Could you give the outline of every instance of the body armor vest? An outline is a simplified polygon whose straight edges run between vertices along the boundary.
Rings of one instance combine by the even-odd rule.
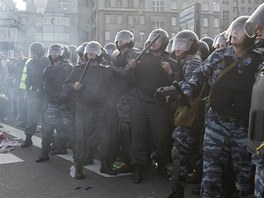
[[[258,60],[251,59],[254,60],[248,65],[240,68],[236,66],[229,71],[213,84],[210,94],[210,105],[217,113],[229,116],[236,119],[241,120],[248,120],[244,117],[248,118],[248,113],[250,108],[252,88],[255,81],[256,67],[257,69],[258,63],[257,65]]]

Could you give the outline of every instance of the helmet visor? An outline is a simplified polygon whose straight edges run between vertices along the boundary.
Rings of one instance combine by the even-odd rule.
[[[48,55],[53,56],[63,56],[63,49],[59,47],[53,47],[49,49],[48,54]]]
[[[132,39],[132,37],[129,33],[125,32],[119,32],[116,36],[115,38],[115,42],[120,41],[127,43],[130,43]]]
[[[98,55],[96,56],[101,56],[102,52],[102,50],[100,46],[98,44],[94,43],[88,43],[86,47],[85,48],[84,54],[91,53]]]
[[[252,38],[254,37],[256,32],[259,27],[264,27],[264,19],[263,21],[264,13],[264,4],[261,4],[253,13],[248,19],[245,24],[244,27],[245,31],[248,36],[248,37]]]
[[[172,51],[180,50],[181,51],[188,51],[189,49],[189,45],[188,47],[189,40],[186,38],[178,38],[174,39],[172,47]]]
[[[235,37],[239,39],[243,38],[244,35],[245,37],[245,32],[243,27],[244,23],[239,22],[235,21],[231,23],[229,27],[226,31],[225,33],[225,37],[228,38],[230,36]]]

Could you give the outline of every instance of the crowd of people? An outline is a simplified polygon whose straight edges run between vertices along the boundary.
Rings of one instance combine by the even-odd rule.
[[[264,197],[264,168],[262,147],[257,146],[257,150],[248,148],[248,129],[254,130],[254,126],[249,126],[249,121],[254,118],[250,111],[251,102],[254,98],[252,91],[256,79],[259,79],[264,65],[263,46],[264,34],[264,3],[250,16],[240,16],[232,22],[227,30],[217,35],[214,39],[209,37],[199,38],[196,33],[190,30],[181,30],[171,39],[165,29],[156,29],[151,32],[142,47],[142,51],[134,47],[135,40],[133,33],[127,30],[122,30],[117,33],[114,42],[103,46],[96,41],[86,42],[77,47],[55,43],[49,46],[46,54],[43,42],[33,42],[29,49],[29,57],[25,57],[22,50],[16,50],[16,58],[7,58],[0,52],[0,91],[7,99],[11,112],[24,129],[26,137],[21,147],[26,148],[32,145],[32,136],[36,133],[37,125],[41,123],[42,143],[41,153],[35,162],[39,163],[50,160],[50,154],[66,154],[68,149],[72,149],[76,171],[75,179],[84,179],[83,166],[93,164],[95,158],[101,162],[100,172],[111,175],[132,172],[132,183],[141,183],[145,170],[149,164],[155,164],[157,173],[170,179],[171,187],[168,198],[183,198],[185,187],[191,173],[198,186],[194,191],[204,198],[230,197],[231,187],[235,187],[239,197],[247,198],[254,197]],[[263,124],[256,124],[259,131],[250,137],[250,141],[263,143]],[[8,104],[0,106],[0,121],[5,123]],[[263,113],[258,113],[259,121],[263,123]]]

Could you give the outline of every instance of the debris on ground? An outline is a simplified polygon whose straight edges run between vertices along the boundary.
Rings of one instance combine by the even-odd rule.
[[[22,144],[17,141],[14,141],[10,140],[6,137],[5,136],[5,132],[4,132],[0,130],[0,153],[8,153],[12,150],[16,148],[14,147],[20,147],[21,145]]]

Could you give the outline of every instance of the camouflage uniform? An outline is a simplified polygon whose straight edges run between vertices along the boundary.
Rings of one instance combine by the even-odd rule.
[[[251,162],[251,156],[247,150],[247,127],[244,119],[243,123],[239,118],[235,118],[226,114],[219,113],[211,107],[206,117],[206,125],[203,149],[203,177],[202,182],[201,197],[221,197],[223,192],[222,185],[223,180],[222,177],[224,170],[227,165],[230,158],[231,157],[233,165],[234,173],[236,177],[236,185],[241,197],[253,197],[253,166]],[[233,61],[239,59],[236,56],[232,47],[228,47],[226,48],[215,52],[205,61],[203,65],[195,70],[192,78],[188,82],[183,84],[182,87],[184,93],[190,96],[198,90],[202,85],[207,79],[211,88],[217,77],[226,66],[231,65],[224,62],[227,57]],[[256,59],[255,58],[247,57],[242,60],[242,62],[235,66],[235,71],[243,73],[244,70],[252,69],[252,65]],[[263,66],[262,64],[255,64],[256,68],[253,67],[255,72]],[[244,101],[242,104],[250,106],[250,101],[247,105]],[[223,99],[222,103],[225,103],[227,99]],[[243,75],[247,75],[246,71]],[[244,89],[244,85],[240,84]],[[238,81],[233,81],[234,83]]]
[[[252,159],[253,164],[257,165],[256,166],[255,181],[255,190],[254,194],[256,198],[264,197],[264,160],[263,156],[258,156],[260,155],[253,154]]]
[[[173,177],[175,181],[172,181],[172,189],[176,190],[177,184],[179,181],[179,185],[183,186],[186,180],[188,172],[192,163],[190,163],[192,158],[195,153],[199,148],[198,147],[197,142],[199,142],[199,129],[193,129],[181,126],[177,126],[174,131],[172,135],[173,139],[175,140],[172,151],[172,160],[180,160],[180,170],[178,176]],[[196,68],[202,64],[200,56],[197,54],[193,55],[188,55],[182,60],[178,60],[182,63],[179,68],[180,70],[175,73],[179,76],[175,79],[181,84],[185,81],[188,81],[191,77],[193,72]],[[201,121],[201,127],[202,125],[202,119]],[[176,167],[173,168],[177,169]]]

